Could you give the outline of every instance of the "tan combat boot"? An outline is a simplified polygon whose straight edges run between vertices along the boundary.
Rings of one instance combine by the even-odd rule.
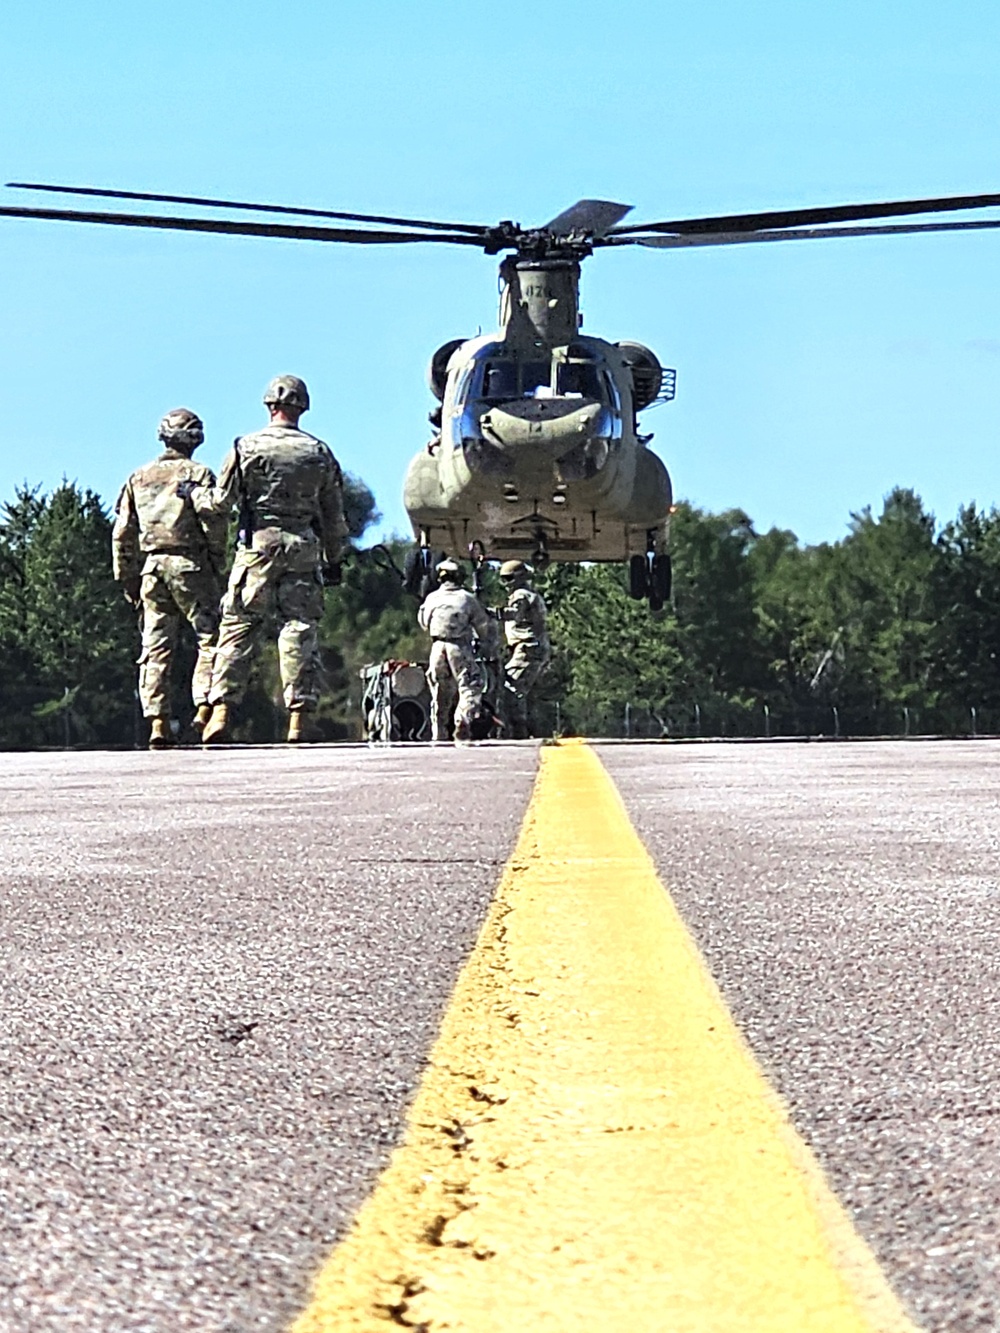
[[[162,749],[173,745],[173,737],[171,732],[168,718],[164,716],[158,716],[151,719],[151,727],[148,745],[149,749]]]
[[[203,732],[209,721],[212,715],[212,706],[206,703],[199,705],[192,723],[193,729],[200,733]]]
[[[225,738],[225,733],[229,724],[229,707],[224,703],[219,703],[212,707],[211,715],[202,732],[202,744],[222,743]]]
[[[288,743],[298,743],[306,741],[308,728],[305,714],[299,710],[290,714],[286,739]]]

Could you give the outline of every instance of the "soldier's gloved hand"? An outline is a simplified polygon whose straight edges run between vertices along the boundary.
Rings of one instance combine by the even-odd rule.
[[[332,587],[340,585],[342,581],[342,565],[340,561],[334,561],[323,565],[322,572],[323,583],[325,587]]]
[[[180,482],[176,489],[176,493],[177,497],[183,500],[189,500],[198,485],[196,481],[189,479]]]
[[[134,608],[139,605],[140,595],[140,579],[131,579],[123,582],[123,594],[128,604]]]

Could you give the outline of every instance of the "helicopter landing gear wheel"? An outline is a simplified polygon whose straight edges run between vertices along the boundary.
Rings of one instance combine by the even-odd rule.
[[[672,564],[670,555],[666,553],[657,553],[652,556],[650,574],[650,586],[651,596],[655,595],[662,604],[669,601],[672,589]]]
[[[647,556],[639,554],[633,554],[629,562],[629,596],[635,600],[645,600],[649,590],[649,577]]]
[[[633,556],[630,565],[630,582],[633,587],[638,587],[640,572],[637,561],[642,563],[641,573],[645,581],[644,592],[637,595],[646,597],[650,610],[654,612],[660,611],[670,598],[672,587],[672,565],[670,555],[666,552],[657,550],[657,534],[655,528],[647,531],[647,551],[645,557]]]
[[[422,601],[437,585],[435,567],[444,557],[443,553],[435,554],[429,547],[426,532],[421,531],[419,546],[407,556],[404,567],[404,589]]]
[[[541,572],[551,563],[551,557],[548,550],[547,537],[542,530],[535,533],[536,546],[532,556],[532,564],[535,570]]]
[[[482,601],[485,588],[485,574],[488,569],[485,547],[481,541],[477,540],[469,544],[468,550],[473,569],[473,594]]]

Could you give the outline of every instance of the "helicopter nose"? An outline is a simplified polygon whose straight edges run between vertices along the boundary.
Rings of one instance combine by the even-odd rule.
[[[531,399],[496,406],[483,414],[480,423],[484,437],[503,450],[521,450],[528,448],[554,460],[588,441],[595,435],[604,410],[599,403],[589,403],[582,406],[577,402],[554,399]]]

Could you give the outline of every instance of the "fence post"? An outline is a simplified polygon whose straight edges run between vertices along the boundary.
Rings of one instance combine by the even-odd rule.
[[[555,702],[555,719],[556,723],[555,728],[555,733],[557,736],[561,736],[561,716],[560,703],[557,699]]]
[[[626,702],[624,712],[624,735],[625,739],[630,739],[631,735],[631,706],[629,702]]]
[[[909,738],[910,732],[910,710],[908,706],[904,706],[903,710],[904,714],[904,736]]]
[[[700,704],[696,702],[694,705],[695,727],[695,734],[700,737],[701,734],[701,713]]]
[[[977,735],[977,710],[975,706],[970,706],[971,728],[971,734],[974,739]]]
[[[840,731],[839,710],[836,706],[832,706],[832,711],[834,723],[834,738],[839,739],[841,734]]]
[[[769,739],[771,734],[770,729],[770,712],[768,703],[764,703],[763,708],[765,723],[765,738]]]

